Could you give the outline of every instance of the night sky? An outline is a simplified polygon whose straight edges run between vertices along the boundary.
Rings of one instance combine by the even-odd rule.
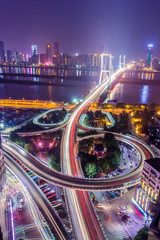
[[[38,45],[38,53],[42,53],[45,52],[45,46],[47,42],[53,44],[54,41],[59,41],[60,45],[60,51],[71,54],[96,53],[100,52],[100,50],[104,45],[104,52],[111,52],[114,56],[118,56],[120,54],[126,54],[128,59],[135,59],[144,58],[146,49],[148,43],[154,43],[154,56],[160,57],[160,0],[75,0],[0,0],[0,40],[4,41],[5,45],[5,49],[10,49],[24,52],[25,53],[31,53],[30,47],[33,43]]]

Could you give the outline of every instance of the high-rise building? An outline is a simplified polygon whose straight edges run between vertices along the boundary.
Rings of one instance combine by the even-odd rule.
[[[25,61],[25,55],[20,52],[15,52],[15,62],[18,63]]]
[[[59,55],[59,42],[55,41],[54,44],[54,55]]]
[[[6,62],[5,61],[5,56],[4,43],[3,41],[0,41],[0,63]]]
[[[47,61],[52,62],[52,54],[53,56],[52,52],[52,48],[50,44],[48,43],[46,46],[46,51]]]
[[[38,64],[45,64],[47,60],[47,58],[46,54],[38,54]]]
[[[143,166],[142,177],[140,186],[137,187],[135,193],[135,200],[137,203],[145,213],[151,215],[149,216],[154,216],[155,212],[156,212],[157,208],[160,198],[160,160],[159,158],[156,158],[152,159],[146,160]]]
[[[7,62],[10,63],[12,62],[12,51],[11,50],[7,50]]]
[[[152,69],[156,70],[160,70],[160,61],[156,56],[154,59],[153,57],[152,64]]]
[[[37,45],[32,45],[31,48],[32,56],[37,55]]]
[[[146,67],[148,68],[152,68],[152,58],[153,48],[153,44],[149,44],[148,47],[147,52],[147,56]]]
[[[33,45],[31,46],[32,58],[32,62],[36,64],[38,63],[38,58],[37,49],[37,45]]]

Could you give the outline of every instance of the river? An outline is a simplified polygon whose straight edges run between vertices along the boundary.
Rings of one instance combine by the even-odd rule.
[[[13,99],[23,99],[21,98],[32,100],[36,99],[43,100],[47,100],[60,101],[69,102],[73,101],[73,99],[77,98],[81,98],[88,93],[90,89],[94,87],[94,83],[88,82],[82,82],[76,81],[75,86],[43,86],[10,84],[11,83],[5,84],[0,84],[0,99],[5,99],[10,97]],[[110,99],[115,99],[119,102],[127,103],[129,104],[136,103],[149,104],[156,103],[160,105],[160,86],[149,86],[145,85],[127,84],[117,84],[110,94]]]

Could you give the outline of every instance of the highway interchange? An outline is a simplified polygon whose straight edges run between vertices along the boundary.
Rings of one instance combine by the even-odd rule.
[[[27,182],[28,176],[24,176],[21,169],[14,161],[11,156],[18,158],[24,165],[38,176],[47,181],[66,188],[65,191],[69,214],[70,214],[76,240],[77,239],[83,239],[87,240],[92,239],[106,239],[106,237],[94,211],[89,195],[86,191],[95,190],[93,191],[103,190],[107,190],[124,188],[124,184],[130,186],[136,185],[140,180],[144,160],[149,158],[154,157],[154,153],[149,148],[146,144],[133,137],[119,134],[115,134],[117,139],[135,147],[140,154],[141,158],[140,164],[131,172],[122,176],[109,179],[92,179],[85,178],[80,174],[76,158],[77,154],[76,149],[76,132],[79,119],[86,107],[99,96],[110,83],[110,79],[107,79],[100,84],[85,98],[83,102],[74,109],[66,125],[63,135],[61,145],[61,157],[62,173],[57,172],[50,168],[45,164],[39,161],[33,156],[17,145],[3,138],[3,147],[6,158],[6,164],[12,168],[24,181],[27,187],[27,183],[31,188],[31,183]],[[50,214],[51,206],[46,200],[45,196],[41,196],[42,194],[34,185],[34,194],[41,202],[38,206],[46,219],[57,240],[58,239],[68,239],[68,236],[59,219],[57,219],[58,224],[55,224],[56,215]],[[119,72],[111,76],[111,81],[115,81],[113,80],[123,73]]]

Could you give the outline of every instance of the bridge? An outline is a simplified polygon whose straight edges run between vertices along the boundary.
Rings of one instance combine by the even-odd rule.
[[[149,70],[140,70],[128,69],[130,70],[126,70],[122,77],[119,81],[119,83],[129,83],[138,84],[155,85],[160,85],[160,73],[159,71]]]

